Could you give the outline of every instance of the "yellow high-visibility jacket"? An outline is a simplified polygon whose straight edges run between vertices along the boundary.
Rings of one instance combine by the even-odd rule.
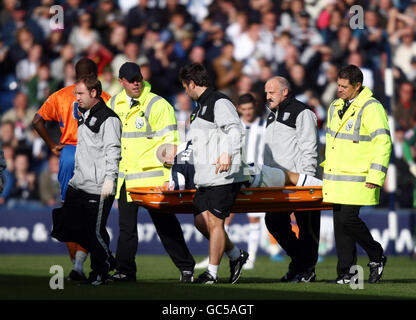
[[[331,105],[328,111],[326,139],[325,161],[320,165],[324,167],[323,186],[323,201],[331,203],[357,205],[374,205],[379,203],[380,188],[371,189],[364,186],[367,182],[383,187],[390,158],[392,145],[386,112],[381,103],[374,98],[370,89],[364,86],[362,90],[345,113],[341,121],[338,112],[344,105],[344,101],[340,99],[335,100]]]
[[[170,169],[165,168],[161,162],[157,159],[156,152],[159,146],[166,143],[179,145],[179,137],[174,109],[165,99],[151,92],[151,85],[144,80],[142,92],[138,98],[138,105],[130,107],[130,100],[125,90],[112,97],[106,104],[116,112],[122,123],[121,152],[121,159],[119,167],[116,198],[118,199],[120,195],[120,190],[124,181],[126,184],[126,189],[134,187],[157,186],[161,186],[165,181],[169,181],[170,173]],[[128,201],[132,201],[128,191],[127,196]]]

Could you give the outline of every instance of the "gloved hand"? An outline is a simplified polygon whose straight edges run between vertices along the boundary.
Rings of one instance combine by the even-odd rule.
[[[105,180],[102,187],[101,193],[101,197],[104,199],[105,199],[114,193],[114,181],[112,180]]]
[[[409,166],[409,170],[415,178],[416,176],[416,163],[414,163]]]

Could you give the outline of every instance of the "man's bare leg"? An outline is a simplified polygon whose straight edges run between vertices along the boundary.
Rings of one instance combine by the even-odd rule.
[[[224,228],[224,220],[217,217],[209,211],[205,211],[208,217],[208,225],[210,238],[209,241],[209,262],[211,265],[218,266],[220,263],[223,254],[225,250],[225,245],[227,236]]]
[[[295,186],[296,186],[299,178],[299,173],[289,171],[285,171],[285,185],[290,186],[290,185]]]

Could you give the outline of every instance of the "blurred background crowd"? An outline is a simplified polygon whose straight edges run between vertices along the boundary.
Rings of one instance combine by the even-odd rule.
[[[50,153],[43,141],[31,127],[31,120],[38,109],[51,93],[74,82],[74,64],[80,57],[89,57],[97,63],[103,89],[112,95],[121,90],[118,80],[118,69],[126,60],[140,64],[145,81],[149,81],[154,92],[166,98],[175,107],[181,138],[185,139],[193,104],[184,93],[178,78],[179,68],[190,62],[199,62],[205,65],[216,87],[228,95],[236,103],[240,95],[250,92],[256,96],[259,116],[265,113],[264,88],[265,81],[276,74],[288,79],[297,98],[312,107],[317,116],[323,152],[327,108],[336,97],[336,76],[340,67],[349,64],[359,65],[364,74],[364,84],[370,88],[394,118],[394,147],[398,178],[397,207],[413,207],[413,191],[415,179],[403,157],[403,141],[412,136],[416,121],[416,101],[414,97],[416,82],[416,0],[369,0],[363,1],[341,0],[107,0],[92,1],[72,0],[53,1],[49,0],[2,0],[0,11],[0,109],[1,117],[0,134],[7,165],[5,189],[0,196],[0,205],[11,205],[21,201],[53,206],[60,202],[57,175],[59,160]],[[394,94],[391,100],[386,97],[384,74],[391,61],[393,68]],[[362,28],[352,28],[350,8],[354,5],[363,7]],[[55,4],[63,7],[63,29],[51,28],[51,19],[57,12],[49,10]],[[50,123],[48,129],[59,142],[59,123]],[[382,196],[381,206],[388,206],[387,196]]]

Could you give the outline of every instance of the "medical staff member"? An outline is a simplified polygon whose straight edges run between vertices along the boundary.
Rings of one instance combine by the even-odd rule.
[[[72,223],[78,225],[79,231],[74,234],[74,240],[81,244],[90,252],[91,260],[91,270],[86,284],[96,286],[106,284],[109,277],[109,271],[115,267],[115,260],[109,248],[110,238],[106,228],[107,221],[114,199],[118,170],[118,166],[121,156],[121,122],[115,112],[108,108],[100,96],[102,89],[100,82],[94,74],[82,77],[76,81],[75,94],[81,113],[78,123],[77,146],[75,157],[75,173],[69,182],[65,201],[63,206],[64,212],[75,219]]]
[[[77,140],[77,129],[79,116],[78,104],[74,94],[75,84],[65,87],[49,96],[48,98],[35,115],[32,122],[34,128],[45,142],[54,155],[59,156],[59,166],[58,179],[60,184],[61,194],[61,200],[64,201],[69,180],[72,178],[74,171],[75,155]],[[68,279],[77,281],[86,279],[83,270],[83,264],[87,257],[87,251],[76,243],[68,242],[67,245],[70,257],[74,263],[74,267],[69,275]],[[97,75],[97,66],[93,60],[86,58],[82,58],[75,64],[76,80],[89,74]],[[47,121],[55,121],[59,123],[61,134],[60,143],[56,144],[50,136],[46,127]],[[105,102],[111,97],[108,93],[102,91],[101,96]]]
[[[265,137],[264,162],[265,166],[280,168],[290,171],[316,177],[318,173],[318,145],[317,118],[313,111],[306,105],[296,99],[292,94],[289,82],[284,77],[273,77],[266,82],[265,89],[267,103],[270,110],[267,120]],[[316,280],[315,267],[318,257],[320,226],[320,211],[313,210],[304,212],[294,212],[299,230],[298,239],[292,229],[290,216],[292,212],[266,212],[265,222],[269,231],[291,258],[288,271],[281,279],[282,282],[310,282]]]

